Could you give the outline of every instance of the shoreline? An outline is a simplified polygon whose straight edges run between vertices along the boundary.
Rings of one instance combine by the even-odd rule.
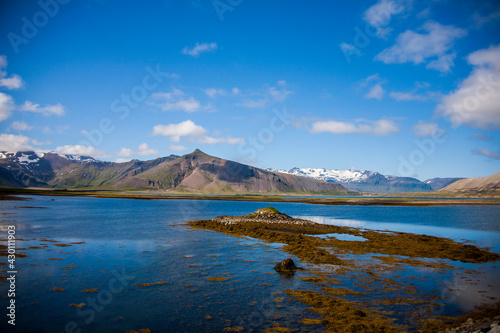
[[[313,265],[312,268],[303,269],[297,278],[311,283],[311,289],[285,290],[286,294],[310,306],[309,310],[322,316],[321,320],[314,321],[332,331],[337,331],[341,327],[348,327],[348,331],[371,332],[377,331],[392,332],[410,331],[431,332],[442,332],[449,328],[458,327],[467,320],[467,329],[489,323],[486,319],[500,315],[500,302],[483,306],[464,315],[443,316],[437,310],[443,303],[443,294],[420,291],[411,281],[423,280],[421,276],[411,274],[402,279],[396,273],[406,272],[410,269],[434,271],[440,273],[463,270],[458,263],[479,264],[500,262],[500,254],[491,252],[487,249],[445,238],[408,233],[365,230],[359,228],[324,225],[302,219],[292,218],[270,206],[242,216],[218,216],[208,220],[200,220],[188,222],[191,227],[221,232],[236,237],[249,237],[273,243],[283,244],[281,251],[298,258],[303,265]],[[390,303],[406,307],[408,314],[398,319],[398,315],[391,314]],[[347,241],[324,236],[346,234],[359,238]],[[464,275],[473,276],[475,270],[464,270]],[[474,326],[471,320],[478,321]],[[290,277],[296,273],[288,273]]]
[[[212,195],[202,194],[174,194],[134,193],[88,190],[31,189],[0,188],[0,200],[4,200],[15,196],[22,195],[56,196],[73,197],[113,198],[120,199],[153,200],[203,200],[226,201],[272,202],[300,203],[326,205],[380,206],[419,206],[424,207],[431,206],[484,205],[500,205],[500,198],[463,198],[451,197],[435,198],[433,197],[423,198],[424,197],[414,198],[414,193],[405,197],[403,193],[400,198],[389,197],[351,197],[347,198],[341,197],[331,197],[308,195],[299,196],[283,195],[253,194],[230,194],[226,195],[216,194]]]

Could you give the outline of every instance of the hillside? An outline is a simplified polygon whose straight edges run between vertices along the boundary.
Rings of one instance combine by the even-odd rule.
[[[351,169],[352,170],[342,170],[318,168],[295,168],[288,170],[277,170],[267,169],[272,171],[312,178],[329,182],[339,183],[348,189],[356,191],[376,193],[396,193],[419,192],[426,192],[434,190],[431,186],[415,178],[407,177],[386,176],[376,172],[363,170],[363,171]]]
[[[492,175],[484,177],[478,177],[462,179],[455,182],[443,188],[438,191],[445,192],[452,192],[467,195],[465,194],[475,195],[473,194],[482,195],[493,195],[497,196],[500,195],[500,172]]]
[[[54,153],[38,153],[32,152],[0,153],[0,187],[39,187],[75,189],[79,188],[100,189],[144,189],[202,193],[297,193],[334,194],[344,195],[350,192],[341,185],[298,176],[281,174],[264,170],[239,163],[211,156],[197,150],[192,153],[182,156],[173,155],[148,161],[133,160],[123,163],[103,162],[87,156],[62,155]]]
[[[138,175],[123,180],[115,184],[114,187],[153,187],[161,189],[175,189],[181,191],[192,191],[204,193],[237,192],[298,192],[344,194],[348,192],[342,185],[329,183],[308,178],[291,175],[286,175],[265,170],[208,155],[196,149],[193,153],[182,156],[172,161],[165,162]]]
[[[433,179],[428,179],[423,182],[427,184],[432,187],[432,189],[436,191],[441,189],[459,180],[463,179],[465,178],[431,178]]]

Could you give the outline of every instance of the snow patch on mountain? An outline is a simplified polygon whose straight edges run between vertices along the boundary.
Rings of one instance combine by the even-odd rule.
[[[41,152],[35,152],[31,151],[27,152],[10,152],[2,151],[0,154],[0,159],[12,159],[16,162],[25,165],[32,163],[37,163],[41,159],[48,154],[56,155],[63,158],[69,160],[83,163],[90,162],[98,162],[98,160],[94,158],[89,156],[75,155],[64,154],[60,154],[53,152],[47,152],[49,153]]]
[[[268,169],[269,171],[278,172],[313,178],[325,181],[332,181],[342,183],[359,182],[364,181],[373,175],[378,173],[364,170],[365,171],[361,171],[352,169],[348,170],[327,169],[323,168],[299,168],[295,167],[287,171],[282,169],[280,170]]]

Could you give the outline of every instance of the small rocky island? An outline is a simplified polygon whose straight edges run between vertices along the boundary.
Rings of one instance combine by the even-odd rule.
[[[447,332],[467,332],[462,324],[469,318],[460,317],[454,320],[433,318],[433,313],[438,305],[440,295],[422,295],[408,279],[386,278],[397,272],[404,272],[406,267],[416,267],[443,272],[456,270],[452,262],[473,263],[483,263],[500,261],[500,255],[477,246],[452,240],[447,238],[399,232],[391,232],[322,224],[289,216],[272,207],[266,207],[246,215],[236,216],[218,216],[210,220],[189,221],[190,226],[218,231],[241,237],[246,236],[284,245],[281,250],[299,258],[304,267],[298,268],[290,258],[284,260],[280,259],[274,267],[276,271],[292,272],[291,276],[311,283],[315,287],[310,290],[287,290],[286,294],[310,306],[312,311],[322,316],[321,323],[333,332],[399,332],[404,331],[437,332],[459,327],[461,329]],[[406,304],[410,310],[406,314],[409,326],[395,325],[393,317],[386,311],[380,311],[380,305]],[[479,318],[495,318],[500,312],[500,301],[485,308],[484,312],[472,312],[468,314],[483,324],[488,322]],[[354,279],[358,290],[342,286],[341,278],[350,285]],[[351,240],[342,240],[341,235],[358,236]],[[358,297],[365,297],[365,301],[360,301]],[[303,323],[315,321],[307,319]],[[293,275],[297,270],[302,273]]]

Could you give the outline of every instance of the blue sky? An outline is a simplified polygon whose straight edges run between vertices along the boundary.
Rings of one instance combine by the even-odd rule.
[[[399,1],[391,0],[338,2],[312,1],[254,1],[242,0],[150,1],[146,2],[42,0],[38,1],[2,1],[0,14],[0,151],[30,150],[89,155],[105,160],[151,159],[172,154],[182,155],[198,148],[209,154],[265,168],[319,167],[341,169],[353,168],[416,178],[485,176],[500,171],[500,7],[496,1]]]

